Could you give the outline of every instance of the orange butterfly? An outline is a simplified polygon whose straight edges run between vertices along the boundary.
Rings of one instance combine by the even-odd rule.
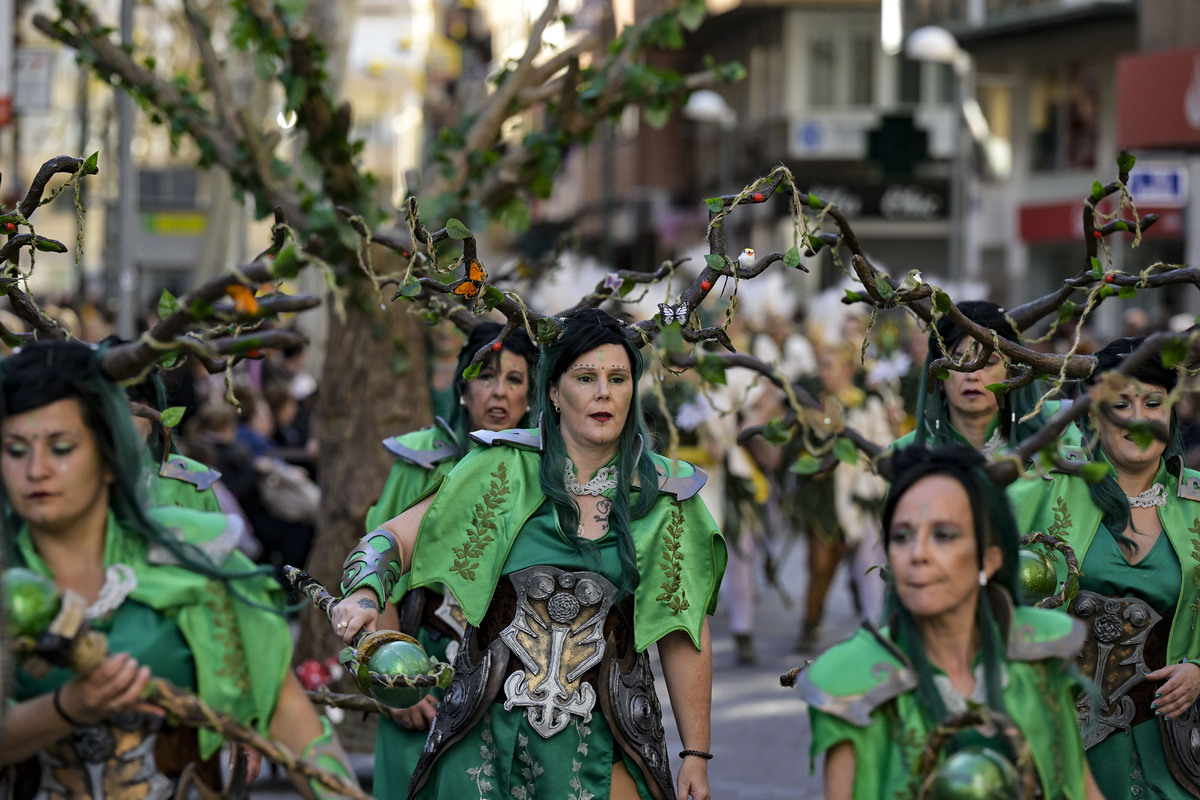
[[[482,285],[487,279],[487,272],[478,260],[472,260],[468,267],[466,277],[456,285],[453,290],[455,294],[465,298],[474,298],[478,293]]]
[[[253,290],[241,284],[233,284],[226,287],[226,294],[232,298],[234,302],[234,306],[236,311],[250,315],[256,315],[260,309]]]

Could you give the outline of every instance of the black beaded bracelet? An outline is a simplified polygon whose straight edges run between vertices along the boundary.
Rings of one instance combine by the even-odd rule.
[[[73,727],[80,727],[84,724],[76,720],[66,713],[61,703],[60,697],[63,687],[60,685],[53,693],[53,706],[56,712],[68,723]]]
[[[703,751],[691,749],[684,749],[679,754],[680,759],[689,756],[696,756],[706,760],[710,760],[714,758],[713,754]]]

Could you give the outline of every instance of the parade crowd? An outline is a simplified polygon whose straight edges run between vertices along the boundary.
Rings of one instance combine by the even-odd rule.
[[[929,375],[935,358],[971,362],[981,345],[944,315],[927,331],[901,312],[873,320],[853,306],[815,302],[807,313],[735,313],[726,330],[737,348],[773,366],[790,393],[816,400],[806,424],[784,442],[753,434],[789,412],[789,394],[751,370],[729,369],[721,385],[684,372],[653,386],[645,352],[628,337],[622,320],[594,308],[567,314],[561,338],[539,347],[520,330],[491,351],[472,381],[463,378],[472,357],[500,335],[502,325],[485,320],[463,335],[445,323],[427,332],[433,425],[378,442],[395,460],[356,546],[345,557],[330,630],[350,648],[371,631],[404,631],[455,674],[415,704],[378,715],[372,793],[379,798],[710,799],[712,658],[711,614],[727,614],[738,664],[756,663],[755,602],[798,546],[808,553],[794,648],[798,669],[779,696],[806,705],[814,762],[824,764],[826,798],[942,797],[1171,798],[1200,797],[1200,471],[1193,378],[1159,349],[1130,369],[1126,361],[1161,323],[1130,312],[1121,331],[1063,330],[1037,341],[1016,330],[1000,305],[982,300],[958,303],[965,317],[1013,343],[1095,355],[1092,377],[1051,390],[1043,381],[993,392],[1016,372],[997,352],[979,369]],[[46,655],[43,669],[17,658],[0,730],[5,796],[47,798],[213,796],[235,767],[257,774],[261,757],[209,728],[183,726],[143,700],[150,683],[163,678],[331,773],[355,780],[330,719],[314,706],[292,663],[296,593],[284,590],[283,566],[307,564],[321,507],[315,404],[320,391],[300,345],[241,362],[230,375],[211,375],[193,358],[119,388],[100,369],[105,348],[118,344],[97,318],[59,309],[78,339],[29,343],[0,358],[0,465],[5,567],[20,567],[81,598],[84,620],[107,637],[109,655],[85,675]],[[1095,403],[1010,485],[999,485],[987,467],[1085,396]],[[845,569],[859,628],[835,631],[823,625],[830,586]],[[837,449],[846,426],[886,448],[876,460]],[[668,753],[658,694],[665,687],[684,750]],[[301,796],[333,796],[330,788],[294,773]]]

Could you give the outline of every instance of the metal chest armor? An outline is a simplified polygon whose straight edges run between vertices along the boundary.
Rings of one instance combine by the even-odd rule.
[[[617,632],[608,624],[617,588],[601,574],[583,571],[570,572],[548,565],[537,565],[514,573],[508,577],[515,594],[515,608],[508,623],[484,646],[479,629],[469,626],[455,664],[455,676],[445,693],[410,784],[409,798],[414,796],[424,784],[437,757],[482,719],[490,702],[499,701],[501,688],[505,710],[523,711],[533,729],[548,740],[576,720],[589,722],[597,704],[609,723],[617,745],[639,765],[658,800],[675,800],[659,706],[647,654],[633,652],[631,631]],[[498,606],[494,598],[489,618]]]
[[[165,800],[174,796],[176,785],[159,770],[155,754],[162,722],[161,718],[137,712],[124,712],[97,723],[76,727],[71,735],[40,751],[41,781],[35,800]]]

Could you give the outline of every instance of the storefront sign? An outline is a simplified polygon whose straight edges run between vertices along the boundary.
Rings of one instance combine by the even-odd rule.
[[[1131,54],[1120,58],[1117,63],[1117,83],[1118,145],[1127,148],[1167,148],[1200,146],[1200,46],[1176,50]]]

